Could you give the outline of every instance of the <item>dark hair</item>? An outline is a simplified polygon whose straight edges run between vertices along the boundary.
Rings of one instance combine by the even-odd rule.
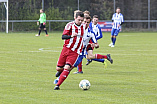
[[[120,7],[118,7],[115,9],[120,9]]]
[[[98,15],[94,15],[93,18],[98,18]]]
[[[92,19],[90,16],[86,16],[83,18],[88,19],[90,19],[90,23]]]
[[[84,13],[80,11],[81,12],[76,12],[76,19],[78,16],[83,17],[84,17]]]

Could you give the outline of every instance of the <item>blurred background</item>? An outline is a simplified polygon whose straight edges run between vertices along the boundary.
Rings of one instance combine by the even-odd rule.
[[[8,10],[8,15],[9,21],[8,30],[11,31],[34,31],[38,30],[38,25],[37,27],[36,23],[39,18],[40,14],[40,9],[44,9],[47,16],[47,23],[46,27],[47,27],[49,31],[62,31],[64,28],[65,24],[69,21],[73,20],[73,14],[74,10],[78,10],[78,9],[82,11],[88,10],[89,11],[91,16],[95,15],[95,14],[99,16],[99,20],[103,22],[107,21],[111,21],[112,16],[115,11],[116,8],[119,7],[121,8],[121,12],[124,16],[125,24],[123,24],[122,30],[125,31],[157,31],[157,0],[7,0],[9,1]],[[0,31],[2,32],[6,30],[6,10],[5,6],[7,6],[2,2],[0,2]]]

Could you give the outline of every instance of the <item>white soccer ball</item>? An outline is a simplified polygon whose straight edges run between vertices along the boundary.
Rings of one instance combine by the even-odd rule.
[[[85,80],[81,80],[79,84],[79,87],[83,90],[88,90],[89,89],[91,85],[89,81],[84,79]]]

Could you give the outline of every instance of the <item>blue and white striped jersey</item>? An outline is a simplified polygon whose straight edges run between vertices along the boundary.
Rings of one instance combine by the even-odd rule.
[[[84,47],[80,55],[86,55],[86,49],[88,45],[90,40],[91,40],[91,38],[93,43],[97,43],[97,41],[95,37],[94,32],[89,29],[91,28],[87,28],[84,32],[83,39],[83,43]]]
[[[90,29],[95,33],[95,36],[97,40],[103,37],[100,25],[98,24],[95,25],[91,22],[89,25]]]
[[[124,23],[124,19],[122,14],[120,12],[119,14],[115,13],[114,13],[112,17],[112,19],[114,23],[112,27],[112,28],[116,29],[121,29],[121,26],[118,28],[118,25],[122,23],[123,21]]]

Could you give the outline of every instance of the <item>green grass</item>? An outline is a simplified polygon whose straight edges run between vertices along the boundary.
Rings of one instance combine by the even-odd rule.
[[[62,32],[53,32],[49,33],[50,37],[44,37],[45,33],[43,31],[40,37],[34,37],[35,33],[11,33],[7,34],[3,33],[0,33],[0,99],[0,104],[156,104],[157,102],[157,40],[157,33],[120,33],[117,38],[117,42],[115,48],[107,47],[110,42],[110,33],[103,33],[104,37],[99,42],[100,48],[94,50],[94,54],[95,53],[105,54],[110,53],[114,61],[112,66],[109,62],[107,67],[105,70],[102,63],[94,62],[87,66],[85,66],[86,60],[83,60],[83,68],[84,74],[78,75],[72,74],[77,68],[73,69],[71,73],[64,83],[60,86],[61,90],[57,91],[53,90],[54,86],[53,81],[55,78],[56,69],[56,64],[62,48],[64,41],[61,40]],[[86,91],[82,91],[78,86],[79,83],[82,79],[86,79],[90,81],[91,85],[90,89]]]

